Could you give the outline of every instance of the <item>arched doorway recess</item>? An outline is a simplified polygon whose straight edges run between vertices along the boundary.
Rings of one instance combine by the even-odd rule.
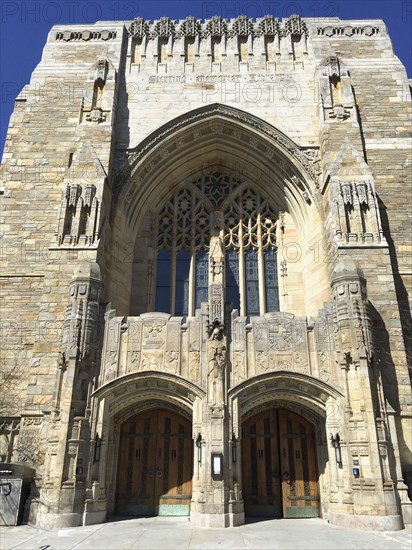
[[[177,516],[189,514],[192,488],[193,452],[192,430],[191,421],[174,411],[163,409],[151,409],[132,416],[121,424],[120,434],[116,499],[116,514],[121,515],[146,516],[160,515]]]
[[[315,428],[309,421],[294,412],[281,408],[270,408],[245,419],[242,425],[242,464],[243,496],[246,516],[286,518],[300,518],[319,517],[319,498],[318,473],[316,458]]]

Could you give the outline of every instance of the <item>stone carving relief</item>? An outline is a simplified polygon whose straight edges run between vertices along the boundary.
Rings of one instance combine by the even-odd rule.
[[[99,238],[100,211],[102,191],[106,175],[101,163],[91,143],[87,140],[79,149],[70,155],[70,161],[64,177],[64,189],[62,193],[57,228],[52,246],[89,247],[94,247],[98,244]],[[87,180],[94,181],[94,183],[86,183]]]
[[[220,37],[228,33],[228,29],[226,21],[219,16],[214,16],[209,20],[207,21],[206,26],[204,33],[207,36]]]
[[[295,14],[287,18],[283,26],[282,33],[284,36],[289,34],[292,35],[308,35],[308,30],[305,21],[301,19],[300,15]]]
[[[338,362],[344,368],[348,368],[352,365],[358,366],[362,358],[370,360],[373,353],[373,342],[371,330],[371,321],[367,305],[366,282],[359,274],[355,265],[351,260],[344,260],[339,263],[335,269],[332,289],[334,300],[334,311],[337,328],[337,339],[336,343]],[[345,271],[342,266],[346,266]]]
[[[57,31],[55,38],[58,41],[77,41],[84,40],[82,41],[97,40],[101,40],[105,41],[109,40],[113,40],[117,37],[117,32],[108,30],[96,31],[92,32],[92,31],[85,30],[83,31],[74,32],[70,31]]]
[[[189,353],[189,379],[196,382],[199,381],[200,371],[200,352],[198,351],[193,351]]]
[[[287,320],[273,321],[270,322],[268,331],[269,337],[269,349],[280,351],[299,349],[305,348],[306,323],[299,321],[292,321],[285,319]]]
[[[353,116],[355,102],[352,89],[351,81],[348,72],[337,55],[331,55],[323,60],[319,68],[319,81],[320,93],[324,114],[325,120],[330,119],[339,120],[343,121]]]
[[[195,38],[201,31],[201,24],[199,20],[192,16],[188,16],[186,19],[181,22],[177,36],[181,37],[185,36]]]
[[[40,430],[31,427],[28,429],[22,429],[20,432],[15,450],[18,462],[30,465],[34,465],[38,463],[39,459],[39,448]]]
[[[335,26],[327,25],[326,27],[317,27],[317,36],[324,36],[329,38],[333,36],[338,36],[344,38],[350,38],[359,36],[362,37],[368,37],[375,36],[382,33],[380,27],[376,26],[367,25],[363,26],[353,26],[349,25],[343,26]]]
[[[115,82],[116,72],[112,64],[106,57],[101,57],[96,63],[89,74],[84,86],[84,93],[82,101],[80,117],[80,122],[98,124],[105,122],[110,122],[115,100]]]
[[[99,304],[101,287],[100,280],[100,269],[96,263],[86,261],[81,263],[75,274],[70,286],[70,297],[66,309],[66,313],[63,328],[63,333],[61,349],[61,358],[63,364],[70,358],[81,360],[87,359],[92,362],[96,359],[97,347],[99,312]]]
[[[342,145],[337,155],[331,171],[329,173],[332,204],[331,211],[331,229],[337,245],[354,244],[378,244],[386,242],[382,228],[378,200],[371,171],[362,156],[347,139]],[[349,174],[347,166],[351,166]]]
[[[257,30],[255,31],[257,35],[274,36],[279,34],[279,20],[271,15],[267,15],[259,21]]]
[[[130,25],[128,29],[128,31],[129,35],[135,38],[138,37],[138,38],[142,38],[145,36],[149,35],[149,26],[150,28],[148,21],[147,21],[141,17],[137,17],[139,18],[134,19],[132,23]]]
[[[165,354],[165,369],[169,371],[173,372],[177,374],[179,371],[179,353],[176,351],[166,351]]]
[[[128,33],[132,38],[147,36],[151,39],[161,36],[180,38],[184,36],[194,36],[198,35],[202,38],[229,36],[227,37],[273,35],[280,34],[284,36],[291,35],[308,35],[308,28],[306,23],[300,16],[295,14],[283,20],[281,26],[278,19],[270,15],[255,19],[242,15],[230,21],[217,15],[207,19],[203,22],[191,16],[179,21],[174,21],[167,17],[163,17],[153,23],[139,17],[132,21],[128,28]],[[59,39],[63,39],[58,32]]]
[[[56,236],[56,241],[58,246],[77,246],[75,245],[88,246],[97,243],[98,239],[98,228],[97,223],[99,215],[100,204],[96,196],[96,188],[93,184],[84,185],[68,184],[64,190],[60,210],[58,228]]]
[[[155,349],[159,348],[164,344],[165,338],[165,330],[166,321],[156,321],[149,323],[144,323],[143,328],[143,348],[151,348]]]
[[[245,365],[245,358],[244,353],[240,352],[234,352],[233,355],[232,369],[233,375],[233,380],[234,384],[242,382],[246,378]]]

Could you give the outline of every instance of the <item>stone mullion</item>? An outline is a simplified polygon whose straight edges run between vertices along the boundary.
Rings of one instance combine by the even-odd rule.
[[[190,257],[189,282],[188,297],[188,316],[194,316],[195,306],[195,285],[196,269],[195,262],[196,256],[196,252],[193,245],[193,240],[191,244]]]
[[[191,223],[190,246],[190,258],[189,277],[188,300],[188,316],[194,316],[195,308],[195,287],[196,267],[195,263],[196,255],[195,243],[196,233],[196,195],[192,194],[192,204]],[[185,36],[183,40],[184,41],[186,40]]]
[[[264,255],[262,239],[261,215],[259,212],[257,220],[257,229],[258,251],[258,268],[259,290],[259,308],[261,317],[266,312],[265,293],[265,282],[264,259]]]
[[[240,304],[240,315],[245,317],[246,313],[246,290],[245,283],[246,285],[245,276],[245,261],[244,257],[243,234],[243,222],[241,217],[239,224],[238,243],[239,241],[239,282]]]
[[[170,272],[170,298],[169,307],[171,315],[173,316],[175,311],[175,305],[176,283],[176,259],[177,253],[176,240],[178,228],[178,218],[179,214],[177,210],[178,205],[177,202],[177,198],[175,195],[173,203],[173,212],[174,210],[173,219],[173,238],[171,251]]]

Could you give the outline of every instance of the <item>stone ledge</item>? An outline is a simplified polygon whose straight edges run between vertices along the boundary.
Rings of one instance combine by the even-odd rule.
[[[357,529],[379,531],[396,531],[404,529],[403,521],[400,515],[391,516],[364,515],[329,512],[328,517],[331,524],[353,529]]]
[[[236,527],[245,524],[245,517],[244,513],[242,513],[211,514],[195,512],[190,512],[190,522],[191,526],[195,527],[206,528],[217,528]]]
[[[77,527],[82,525],[82,514],[78,513],[65,513],[61,514],[51,513],[41,513],[41,512],[37,515],[36,522],[36,527],[39,528],[49,530],[58,528]]]

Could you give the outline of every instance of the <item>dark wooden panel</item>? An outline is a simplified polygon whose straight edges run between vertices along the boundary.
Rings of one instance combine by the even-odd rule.
[[[122,424],[119,448],[117,494],[117,513],[123,515],[184,515],[189,513],[191,494],[193,451],[190,421],[173,412],[162,410],[155,410],[137,415]]]
[[[281,500],[279,476],[278,445],[276,411],[269,411],[254,416],[244,423],[242,434],[242,464],[243,496],[245,504],[245,513],[250,516],[271,517],[281,517]]]
[[[253,416],[242,425],[242,488],[246,515],[265,517],[317,517],[319,496],[318,489],[314,432],[313,426],[301,416],[283,409],[273,409]]]
[[[286,410],[279,410],[279,432],[281,452],[282,494],[283,516],[293,518],[318,517],[319,509],[319,497],[314,430],[313,425],[299,415]]]

